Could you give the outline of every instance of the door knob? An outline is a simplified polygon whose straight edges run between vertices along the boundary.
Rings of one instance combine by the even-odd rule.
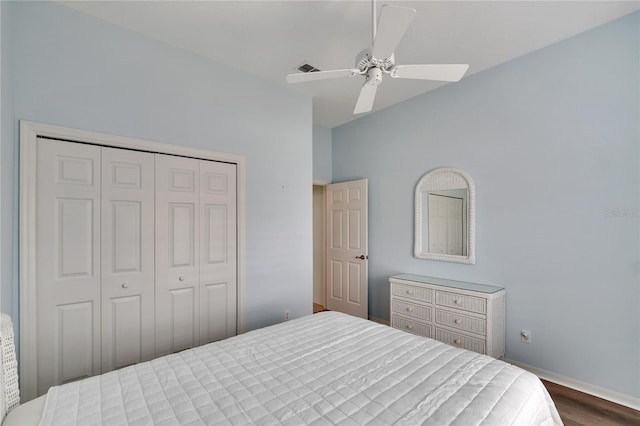
[[[368,259],[368,254],[367,256],[363,255],[359,255],[361,256],[357,256],[354,258],[363,260]]]

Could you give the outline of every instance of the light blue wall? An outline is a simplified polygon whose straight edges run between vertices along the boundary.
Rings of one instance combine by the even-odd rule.
[[[333,181],[369,178],[369,295],[370,316],[389,318],[388,275],[404,272],[506,286],[507,290],[507,358],[635,397],[640,397],[639,221],[638,208],[640,202],[639,121],[639,39],[639,12],[604,26],[358,120],[333,129]],[[466,265],[413,259],[413,196],[416,183],[425,172],[440,166],[457,166],[470,174],[477,185],[477,265]],[[532,330],[532,344],[520,343],[519,330],[525,328]]]
[[[331,135],[331,129],[325,127],[314,125],[313,128],[313,181],[319,183],[331,183],[332,175],[332,160],[331,149],[332,144]]]
[[[259,79],[50,2],[38,3],[10,3],[15,118],[131,137],[243,155],[246,159],[247,200],[246,258],[247,270],[247,327],[251,329],[282,321],[286,309],[295,317],[311,313],[312,293],[312,208],[311,199],[312,177],[312,107],[310,99]],[[3,146],[13,142],[2,140]]]
[[[0,101],[0,231],[0,308],[3,313],[12,314],[13,308],[12,274],[14,261],[17,257],[13,255],[13,192],[14,154],[13,139],[14,135],[13,104],[10,58],[10,23],[7,2],[0,2]]]

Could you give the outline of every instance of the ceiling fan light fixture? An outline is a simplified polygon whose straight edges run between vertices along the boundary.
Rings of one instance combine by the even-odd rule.
[[[382,81],[382,71],[379,67],[373,67],[368,70],[367,74],[367,78],[365,84],[369,85],[370,86],[375,86],[379,85]]]

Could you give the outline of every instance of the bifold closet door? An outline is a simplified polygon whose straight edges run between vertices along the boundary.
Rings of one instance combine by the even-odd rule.
[[[37,269],[36,273],[37,333],[37,395],[43,394],[52,386],[102,373],[169,353],[228,337],[236,334],[237,272],[236,165],[218,162],[39,138],[37,144],[36,209]]]
[[[236,260],[236,176],[235,165],[210,161],[156,154],[156,355],[163,355],[236,334],[236,289],[237,285]]]
[[[44,139],[37,139],[37,207],[36,211],[37,259],[36,284],[37,318],[33,318],[37,323],[37,395],[43,394],[52,386],[101,373],[100,287],[101,273],[100,221],[101,199],[101,149],[95,146]]]
[[[226,338],[236,334],[237,284],[237,232],[236,207],[237,203],[236,186],[236,165],[232,164],[200,160],[200,216],[201,220],[200,243],[200,345]]]
[[[155,353],[154,326],[155,307],[154,298],[154,232],[155,187],[154,176],[154,154],[106,147],[102,149],[102,212],[101,216],[102,278],[102,373],[153,358]]]
[[[156,154],[156,252],[156,356],[164,355],[198,345],[199,339],[199,306],[198,301],[199,267],[199,178],[199,161],[195,159]]]

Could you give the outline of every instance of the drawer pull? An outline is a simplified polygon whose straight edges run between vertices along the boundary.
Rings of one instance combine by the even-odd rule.
[[[412,330],[413,328],[413,326],[411,325],[406,325],[406,327],[408,330]]]
[[[461,320],[460,319],[456,319],[455,318],[454,323],[459,325],[461,322]]]
[[[409,312],[413,312],[413,308],[412,307],[408,307],[405,309]]]
[[[406,294],[411,295],[413,295],[413,290],[406,290]]]
[[[461,302],[459,299],[454,299],[454,304],[459,305]]]
[[[124,282],[125,283],[121,283],[123,284],[121,285],[123,289],[125,289],[129,287],[128,283]]]
[[[460,343],[460,339],[455,339],[454,342],[454,344],[459,345]]]

